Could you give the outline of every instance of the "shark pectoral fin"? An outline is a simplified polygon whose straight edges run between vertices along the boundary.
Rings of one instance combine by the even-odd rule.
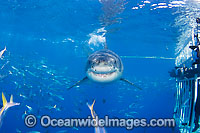
[[[13,103],[13,95],[11,95],[10,99],[10,103]]]
[[[7,103],[7,101],[5,97],[3,92],[2,91],[2,95],[3,107],[5,107]]]
[[[120,80],[126,82],[135,87],[141,90],[143,89],[139,87],[133,83],[126,79],[122,78],[120,78]]]
[[[69,90],[74,87],[80,84],[84,81],[88,79],[89,78],[85,77],[84,78],[80,80],[70,87],[67,89]]]

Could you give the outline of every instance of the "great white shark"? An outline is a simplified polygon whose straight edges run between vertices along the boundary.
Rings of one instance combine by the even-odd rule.
[[[84,81],[89,79],[89,80],[100,83],[109,83],[114,81],[119,80],[126,82],[134,86],[139,89],[141,89],[141,88],[135,85],[135,84],[124,78],[122,78],[123,70],[123,64],[121,58],[115,53],[107,48],[107,45],[105,45],[105,48],[101,50],[95,52],[88,57],[85,70],[86,74],[86,77],[85,77],[67,89],[70,89],[80,84]]]

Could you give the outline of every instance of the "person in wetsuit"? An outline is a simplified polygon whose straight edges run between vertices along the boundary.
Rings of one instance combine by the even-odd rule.
[[[194,47],[197,49],[194,50],[193,48],[193,57],[195,61],[192,65],[199,64],[200,64],[200,47],[199,49],[200,45]]]
[[[190,47],[193,51],[193,58],[195,59],[195,63],[194,61],[193,65],[196,64],[200,64],[200,41],[198,36],[198,32],[195,36],[197,43],[197,45],[195,46],[190,46]],[[198,31],[198,26],[200,23],[200,18],[197,18],[196,21],[198,25],[197,26],[197,33]]]
[[[191,131],[194,132],[199,128],[199,123],[198,125],[200,113],[200,106],[196,106],[199,105],[200,105],[200,100],[197,100],[197,102],[195,106],[195,121],[194,119],[195,126],[193,130]]]

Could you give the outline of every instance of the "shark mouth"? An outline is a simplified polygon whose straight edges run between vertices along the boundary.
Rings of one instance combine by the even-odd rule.
[[[116,69],[115,71],[104,73],[90,72],[96,76],[101,77],[102,77],[102,78],[110,76],[116,72]]]
[[[120,78],[121,74],[121,72],[119,72],[119,71],[115,69],[116,70],[104,72],[95,71],[91,71],[91,70],[86,73],[88,78],[92,80],[93,81],[102,83],[106,83],[111,82]]]

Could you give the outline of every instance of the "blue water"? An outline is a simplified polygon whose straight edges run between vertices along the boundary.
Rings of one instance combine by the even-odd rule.
[[[47,133],[52,133],[60,131],[65,132],[81,132],[85,133],[94,132],[94,128],[64,128],[43,128],[39,123],[33,128],[26,127],[24,123],[25,112],[39,117],[43,115],[48,115],[54,118],[86,118],[90,115],[90,111],[87,106],[86,102],[92,103],[95,98],[96,100],[94,108],[97,114],[102,118],[106,115],[113,118],[144,118],[148,119],[155,118],[172,118],[175,101],[174,93],[176,92],[175,83],[174,79],[170,78],[168,73],[174,66],[174,59],[179,48],[185,44],[180,43],[189,35],[198,11],[198,1],[194,1],[193,5],[189,2],[182,1],[177,4],[167,0],[146,1],[114,0],[44,0],[5,0],[0,2],[0,50],[6,46],[7,50],[0,61],[0,67],[7,63],[1,70],[1,74],[0,87],[8,99],[12,93],[14,96],[14,101],[21,103],[20,106],[16,106],[9,109],[3,120],[3,124],[0,130],[1,133],[28,132],[35,131]],[[96,84],[90,81],[84,83],[68,91],[67,88],[85,76],[85,64],[90,53],[103,48],[106,41],[109,49],[123,57],[124,70],[123,77],[128,79],[144,89],[138,90],[132,86],[121,81],[117,81],[110,84],[102,85]],[[113,128],[106,128],[108,133],[120,132],[147,133],[169,133],[173,130],[168,127],[142,128],[141,127],[130,130],[123,128]],[[164,56],[167,59],[159,59]],[[52,108],[56,104],[56,109]]]

